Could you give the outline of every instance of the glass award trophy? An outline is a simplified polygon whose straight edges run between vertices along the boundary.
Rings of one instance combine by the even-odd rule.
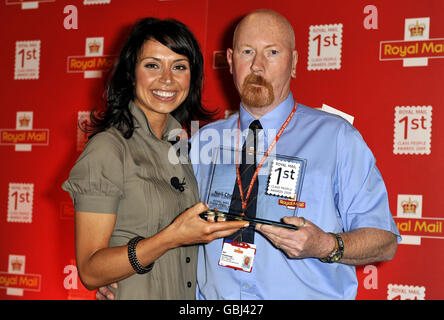
[[[259,168],[257,176],[258,184],[256,217],[252,218],[244,214],[241,210],[232,208],[241,206],[233,206],[233,201],[243,201],[237,196],[232,197],[237,179],[236,161],[239,161],[241,152],[232,148],[222,146],[214,149],[205,201],[209,205],[210,210],[202,214],[202,217],[207,219],[211,217],[215,219],[222,217],[226,220],[248,220],[252,228],[258,223],[278,226],[297,230],[298,227],[279,221],[285,216],[296,216],[306,167],[306,160],[296,157],[281,155],[273,153],[267,155],[263,152],[256,152],[256,162]]]

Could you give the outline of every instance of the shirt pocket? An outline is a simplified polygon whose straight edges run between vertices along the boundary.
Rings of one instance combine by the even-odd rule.
[[[335,183],[332,176],[317,171],[313,172],[307,171],[303,183],[300,200],[303,206],[298,208],[298,216],[302,216],[310,221],[326,232],[342,232],[343,226],[342,220],[336,205],[334,190],[335,190],[334,185]]]

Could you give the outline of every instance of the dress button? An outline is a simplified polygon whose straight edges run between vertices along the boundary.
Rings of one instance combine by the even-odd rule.
[[[186,257],[186,263],[190,263],[191,260],[190,257]]]
[[[192,285],[193,284],[189,281],[187,284],[187,285],[189,289]]]

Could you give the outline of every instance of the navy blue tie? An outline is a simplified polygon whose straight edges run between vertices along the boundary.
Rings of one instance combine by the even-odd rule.
[[[254,120],[249,127],[249,132],[246,140],[242,148],[242,152],[241,161],[239,165],[239,170],[242,186],[244,198],[246,197],[251,180],[257,167],[256,158],[256,153],[257,137],[258,131],[262,129],[262,127],[259,120]],[[258,186],[258,179],[255,180],[249,197],[247,202],[246,209],[242,211],[242,200],[240,195],[238,181],[236,180],[230,205],[230,213],[239,214],[243,213],[247,216],[252,218],[256,217]],[[236,240],[249,243],[254,243],[254,228],[248,228],[244,230],[240,230],[226,239]]]

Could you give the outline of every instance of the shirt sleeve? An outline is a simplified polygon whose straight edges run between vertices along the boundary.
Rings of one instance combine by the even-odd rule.
[[[389,208],[388,195],[382,176],[376,165],[376,161],[372,153],[357,130],[348,125],[343,127],[338,137],[338,162],[337,166],[338,188],[337,192],[338,208],[347,231],[365,227],[382,229],[393,233],[398,236],[398,242],[401,238]]]
[[[68,180],[63,183],[62,188],[70,194],[74,204],[75,211],[80,211],[102,213],[117,213],[119,202],[123,194],[123,161],[124,155],[122,147],[117,138],[111,134],[106,132],[102,132],[93,137],[86,145],[84,150],[78,159],[71,171]]]

